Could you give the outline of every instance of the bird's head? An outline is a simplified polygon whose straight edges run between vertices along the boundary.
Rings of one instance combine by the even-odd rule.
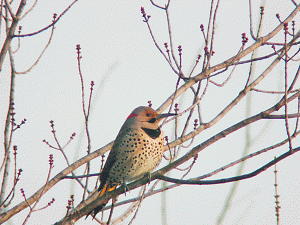
[[[127,117],[126,124],[127,122],[129,126],[130,125],[142,128],[151,129],[158,129],[159,127],[159,123],[163,118],[176,115],[177,114],[169,113],[163,114],[159,114],[153,109],[149,107],[144,106],[140,106],[132,111],[132,113]]]

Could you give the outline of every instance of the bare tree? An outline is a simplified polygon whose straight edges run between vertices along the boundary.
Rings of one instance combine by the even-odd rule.
[[[177,116],[163,123],[174,122],[174,138],[166,137],[165,156],[169,163],[151,174],[151,186],[147,188],[145,184],[149,183],[149,177],[145,177],[128,184],[126,188],[122,186],[99,197],[99,192],[89,190],[88,176],[98,176],[98,173],[91,174],[89,162],[105,153],[111,149],[113,141],[95,151],[91,151],[89,129],[89,118],[94,82],[91,82],[88,103],[85,102],[84,76],[81,71],[81,47],[77,44],[77,51],[78,69],[81,80],[81,89],[85,129],[87,140],[87,155],[74,162],[70,163],[64,151],[65,145],[61,145],[56,136],[53,120],[51,123],[51,129],[56,142],[56,147],[45,141],[48,146],[60,150],[69,166],[56,175],[51,180],[48,175],[46,184],[30,197],[24,195],[24,201],[16,205],[0,215],[0,223],[4,222],[26,208],[30,207],[30,213],[35,211],[34,207],[43,195],[61,181],[67,179],[76,179],[79,188],[83,190],[82,201],[74,207],[74,198],[70,199],[65,217],[55,224],[73,224],[93,209],[109,199],[113,199],[125,192],[141,187],[140,196],[107,206],[104,210],[131,203],[128,209],[116,217],[112,219],[112,209],[107,223],[97,219],[102,224],[115,224],[123,220],[131,215],[133,221],[144,198],[183,185],[204,185],[223,184],[248,179],[258,175],[273,166],[278,162],[292,156],[300,150],[295,139],[299,133],[298,125],[300,96],[298,76],[300,72],[299,59],[299,40],[300,32],[297,28],[295,19],[300,9],[300,5],[294,1],[285,1],[290,3],[290,13],[284,19],[277,14],[278,23],[275,27],[264,25],[269,22],[264,20],[264,7],[260,8],[260,17],[258,28],[253,28],[251,0],[249,0],[249,29],[249,36],[242,32],[240,47],[232,57],[223,59],[221,63],[214,63],[214,54],[220,54],[215,47],[216,30],[220,1],[212,1],[207,25],[200,24],[200,29],[203,35],[203,46],[200,54],[196,56],[192,68],[188,71],[183,70],[184,49],[181,45],[175,46],[171,27],[170,6],[177,3],[168,0],[165,5],[159,5],[151,0],[153,8],[148,10],[160,10],[166,17],[168,40],[162,45],[156,41],[158,35],[152,27],[152,17],[141,7],[142,18],[156,47],[177,78],[174,88],[174,92],[165,100],[157,110],[160,113],[166,110],[178,112]],[[252,153],[245,151],[242,157],[226,165],[221,166],[206,174],[199,174],[191,178],[186,178],[195,165],[202,150],[238,131],[262,120],[269,120],[275,123],[284,123],[285,136],[273,143]],[[21,17],[23,8],[26,1],[21,1],[17,13],[13,13],[9,3],[5,0],[5,14],[6,24],[10,24],[0,57],[2,61],[8,50],[11,61],[12,83],[10,102],[5,131],[6,137],[2,170],[3,176],[1,199],[2,208],[7,207],[9,199],[12,199],[19,174],[15,167],[13,189],[9,195],[5,190],[10,159],[11,137],[13,133],[25,120],[18,125],[14,122],[13,93],[13,83],[15,72],[10,44],[12,38],[29,36],[34,34],[27,35],[15,34],[17,23]],[[254,101],[259,110],[253,114],[244,115],[242,120],[237,119],[230,125],[225,128],[217,128],[211,136],[204,141],[198,141],[197,137],[204,131],[216,128],[232,110],[243,103],[253,93],[257,94],[262,101]],[[203,106],[203,102],[215,87],[219,88],[221,94],[226,95],[230,90],[226,89],[228,83],[238,83],[239,91],[233,93],[225,106],[214,111],[211,117],[203,115],[207,109]],[[242,174],[244,161],[260,156],[279,147],[284,147],[285,151],[272,160],[260,165],[253,172]],[[272,76],[277,66],[282,66],[284,70],[283,77],[284,82],[282,90],[274,90],[275,82],[271,88],[262,81]],[[236,176],[207,180],[212,176],[237,165],[239,168]],[[81,166],[85,166],[86,175],[80,176],[67,176]],[[172,178],[166,175],[169,171],[181,171],[181,175],[176,178]],[[260,72],[254,72],[255,62],[264,64],[264,70]],[[47,28],[53,28],[55,23],[72,5],[58,17],[54,17],[52,22]],[[268,28],[268,34],[261,35],[262,24]],[[279,225],[279,202],[276,198],[277,221]],[[184,94],[189,94],[182,104],[177,100]],[[166,181],[167,185],[162,188],[156,188],[160,181]],[[240,67],[247,68],[236,76],[233,75]],[[53,165],[53,160],[50,155],[49,164],[49,175]],[[272,136],[267,136],[263,133],[264,138],[272,140]],[[274,95],[279,96],[278,100],[274,101]],[[222,224],[222,214],[218,220]],[[72,133],[70,141],[76,136]],[[12,22],[7,21],[10,15]],[[261,103],[268,101],[268,105]],[[188,166],[182,169],[183,164]]]

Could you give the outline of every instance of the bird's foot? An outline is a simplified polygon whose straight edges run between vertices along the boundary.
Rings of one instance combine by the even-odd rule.
[[[152,173],[149,172],[145,173],[144,177],[146,177],[148,182],[146,183],[150,184],[151,180],[151,174]]]
[[[122,187],[124,190],[125,197],[126,196],[126,192],[129,191],[129,190],[125,181],[123,181],[120,187]]]

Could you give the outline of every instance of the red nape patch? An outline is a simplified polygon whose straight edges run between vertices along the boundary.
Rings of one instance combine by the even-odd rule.
[[[137,114],[132,113],[127,117],[126,121],[127,120],[130,118],[138,116]]]

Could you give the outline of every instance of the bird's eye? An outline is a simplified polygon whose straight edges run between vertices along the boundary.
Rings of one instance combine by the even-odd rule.
[[[152,115],[149,113],[147,113],[146,116],[149,117]]]

